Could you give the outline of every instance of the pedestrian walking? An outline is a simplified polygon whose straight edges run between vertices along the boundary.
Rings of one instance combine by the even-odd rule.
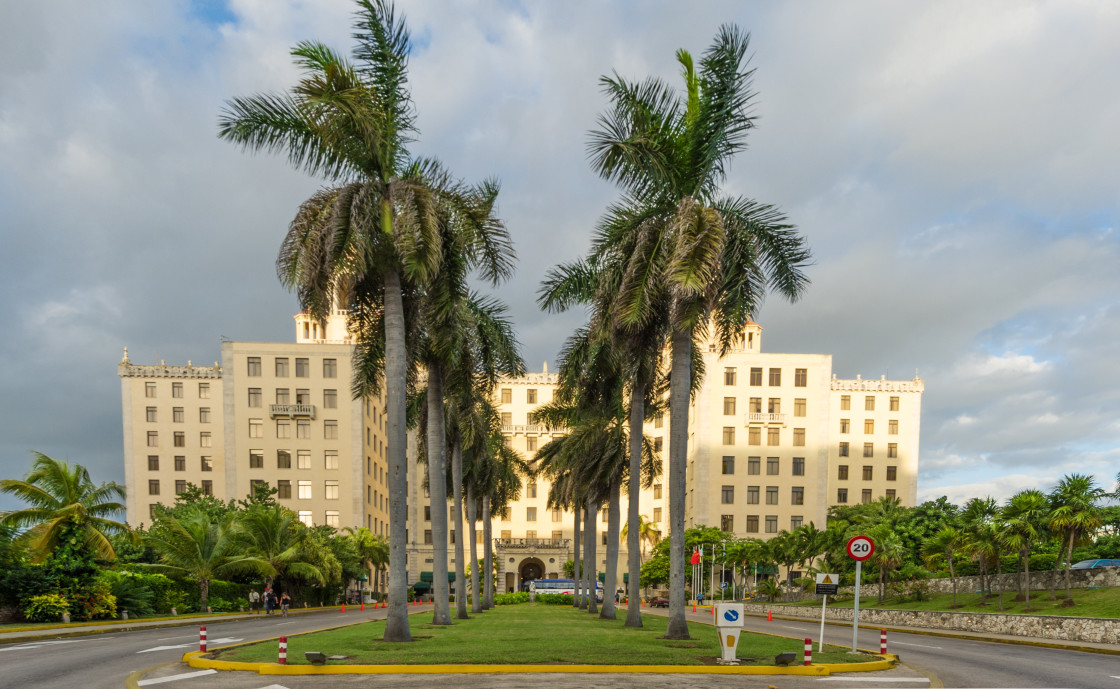
[[[260,594],[253,589],[251,589],[248,597],[250,610],[252,614],[256,614],[260,603]]]
[[[271,589],[266,588],[263,596],[264,600],[265,615],[271,615],[274,603],[274,595]]]
[[[289,594],[285,591],[280,598],[280,605],[283,617],[287,616],[291,600]]]

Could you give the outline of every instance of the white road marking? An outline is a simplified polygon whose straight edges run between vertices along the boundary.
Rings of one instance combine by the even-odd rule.
[[[804,629],[804,627],[798,627],[792,626],[782,625],[782,627],[788,629],[799,630],[799,631]]]
[[[272,684],[261,688],[262,689],[288,689],[288,688],[281,685],[276,684]]]
[[[865,682],[924,682],[929,683],[930,679],[926,678],[901,677],[895,678],[874,678],[852,677],[826,677],[824,678],[819,678],[818,681],[842,681]]]
[[[280,623],[273,626],[283,626],[293,624],[296,622],[292,621],[294,622],[290,622]]]
[[[193,635],[184,635],[169,637],[165,637],[157,639],[159,641],[176,639],[193,638],[197,635],[191,634]]]
[[[32,650],[43,646],[61,644],[78,643],[78,640],[57,640],[55,641],[51,641],[31,642],[15,646],[0,648],[0,652],[8,651],[27,650]]]
[[[204,670],[163,677],[137,681],[138,686],[146,686],[151,685],[204,676],[218,673],[213,669]]]
[[[927,645],[910,643],[894,641],[892,644],[910,646],[921,647],[941,650],[942,647],[932,646]]]
[[[186,644],[160,646],[139,651],[136,653],[142,653],[190,647],[196,645],[193,643],[184,643]],[[207,642],[208,646],[215,646],[221,644],[233,643],[243,641],[243,638],[220,638],[218,639],[212,639]]]

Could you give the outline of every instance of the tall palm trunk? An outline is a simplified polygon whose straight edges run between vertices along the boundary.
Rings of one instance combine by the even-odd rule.
[[[208,595],[210,581],[209,579],[199,579],[200,593],[200,613],[207,613]]]
[[[628,496],[628,562],[629,582],[627,587],[629,602],[625,627],[642,627],[640,596],[640,574],[642,555],[640,541],[640,508],[639,504],[644,413],[644,395],[635,376],[631,389],[629,424],[629,458],[630,462]]]
[[[596,565],[598,535],[597,530],[597,522],[598,506],[588,499],[586,507],[585,539],[586,543],[585,552],[585,562],[588,595],[587,611],[592,614],[598,613],[596,586],[597,582]]]
[[[453,509],[455,520],[455,531],[456,535],[455,548],[455,567],[456,577],[455,592],[457,611],[457,619],[468,619],[466,585],[466,566],[464,548],[464,540],[462,461],[462,452],[460,440],[457,433],[452,450]],[[475,550],[475,539],[474,522],[472,517],[470,535],[472,571],[478,569],[473,557]],[[472,588],[474,599],[478,599],[476,588]]]
[[[685,556],[684,529],[688,427],[688,407],[691,383],[691,356],[692,338],[689,330],[675,329],[672,336],[671,369],[669,457],[670,523],[670,599],[668,624],[665,639],[690,639],[685,614]]]
[[[581,527],[582,511],[578,505],[573,508],[574,516],[573,561],[573,578],[576,583],[576,590],[573,602],[573,608],[582,608],[583,572],[581,558]]]
[[[483,608],[490,609],[494,607],[494,574],[493,570],[494,560],[490,496],[484,494],[482,501],[483,534],[484,546],[484,562],[483,573],[484,581],[483,586],[485,594]]]
[[[953,608],[957,608],[957,583],[955,578],[952,553],[950,553],[947,559],[950,572],[950,577],[953,590],[952,605]]]
[[[1071,574],[1072,552],[1074,545],[1074,534],[1071,530],[1068,546],[1067,561],[1065,564],[1065,581],[1066,587],[1067,599],[1072,604],[1071,581]]]
[[[996,581],[999,588],[998,591],[998,603],[1000,612],[1004,612],[1003,593],[1004,588],[1002,578],[1002,558],[997,555],[996,559],[997,573]]]
[[[446,491],[446,442],[444,417],[442,367],[437,363],[429,364],[427,387],[428,436],[427,441],[428,473],[433,539],[433,582],[432,586],[434,610],[432,624],[439,625],[450,625],[447,543],[448,539],[448,515]]]
[[[407,606],[406,532],[407,506],[406,403],[405,394],[406,372],[406,351],[404,313],[400,277],[396,271],[389,271],[385,276],[384,294],[385,348],[386,441],[389,470],[388,484],[390,505],[390,542],[389,605],[383,640],[397,642],[411,641]],[[387,199],[381,203],[382,228],[387,234],[392,235],[391,210]]]
[[[620,528],[620,496],[623,467],[619,466],[612,475],[608,508],[607,542],[606,555],[607,559],[604,586],[604,597],[603,608],[599,615],[601,619],[616,619],[615,594],[617,587],[617,564],[619,556]]]
[[[480,576],[476,546],[477,536],[476,532],[477,508],[476,499],[472,491],[468,486],[466,500],[466,506],[469,525],[470,575],[471,605],[471,612],[480,613],[483,608],[482,593],[479,587]]]
[[[1030,611],[1030,581],[1029,558],[1029,549],[1025,549],[1023,553],[1024,579],[1025,611]]]

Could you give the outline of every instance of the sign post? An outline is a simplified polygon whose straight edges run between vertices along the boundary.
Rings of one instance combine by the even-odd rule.
[[[828,595],[836,595],[838,591],[838,575],[825,573],[818,573],[816,576],[816,582],[815,593],[819,595],[823,595],[822,604],[821,624],[818,648],[818,652],[823,652],[823,636],[825,620],[825,615],[827,599]]]
[[[874,552],[875,547],[873,541],[868,537],[861,534],[850,539],[847,544],[847,552],[849,556],[856,560],[855,593],[853,612],[853,627],[851,652],[857,652],[858,634],[858,625],[862,561],[870,558]]]

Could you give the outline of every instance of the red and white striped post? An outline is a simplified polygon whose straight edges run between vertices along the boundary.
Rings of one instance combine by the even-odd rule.
[[[887,634],[886,630],[880,630],[880,654],[884,656],[887,652]]]
[[[199,629],[199,638],[200,652],[206,653],[207,649],[207,633],[206,626],[202,625]]]
[[[286,665],[287,653],[287,637],[282,635],[279,639],[279,652],[278,663],[281,665]]]
[[[811,665],[812,659],[812,643],[811,638],[804,638],[804,665],[807,666]]]

